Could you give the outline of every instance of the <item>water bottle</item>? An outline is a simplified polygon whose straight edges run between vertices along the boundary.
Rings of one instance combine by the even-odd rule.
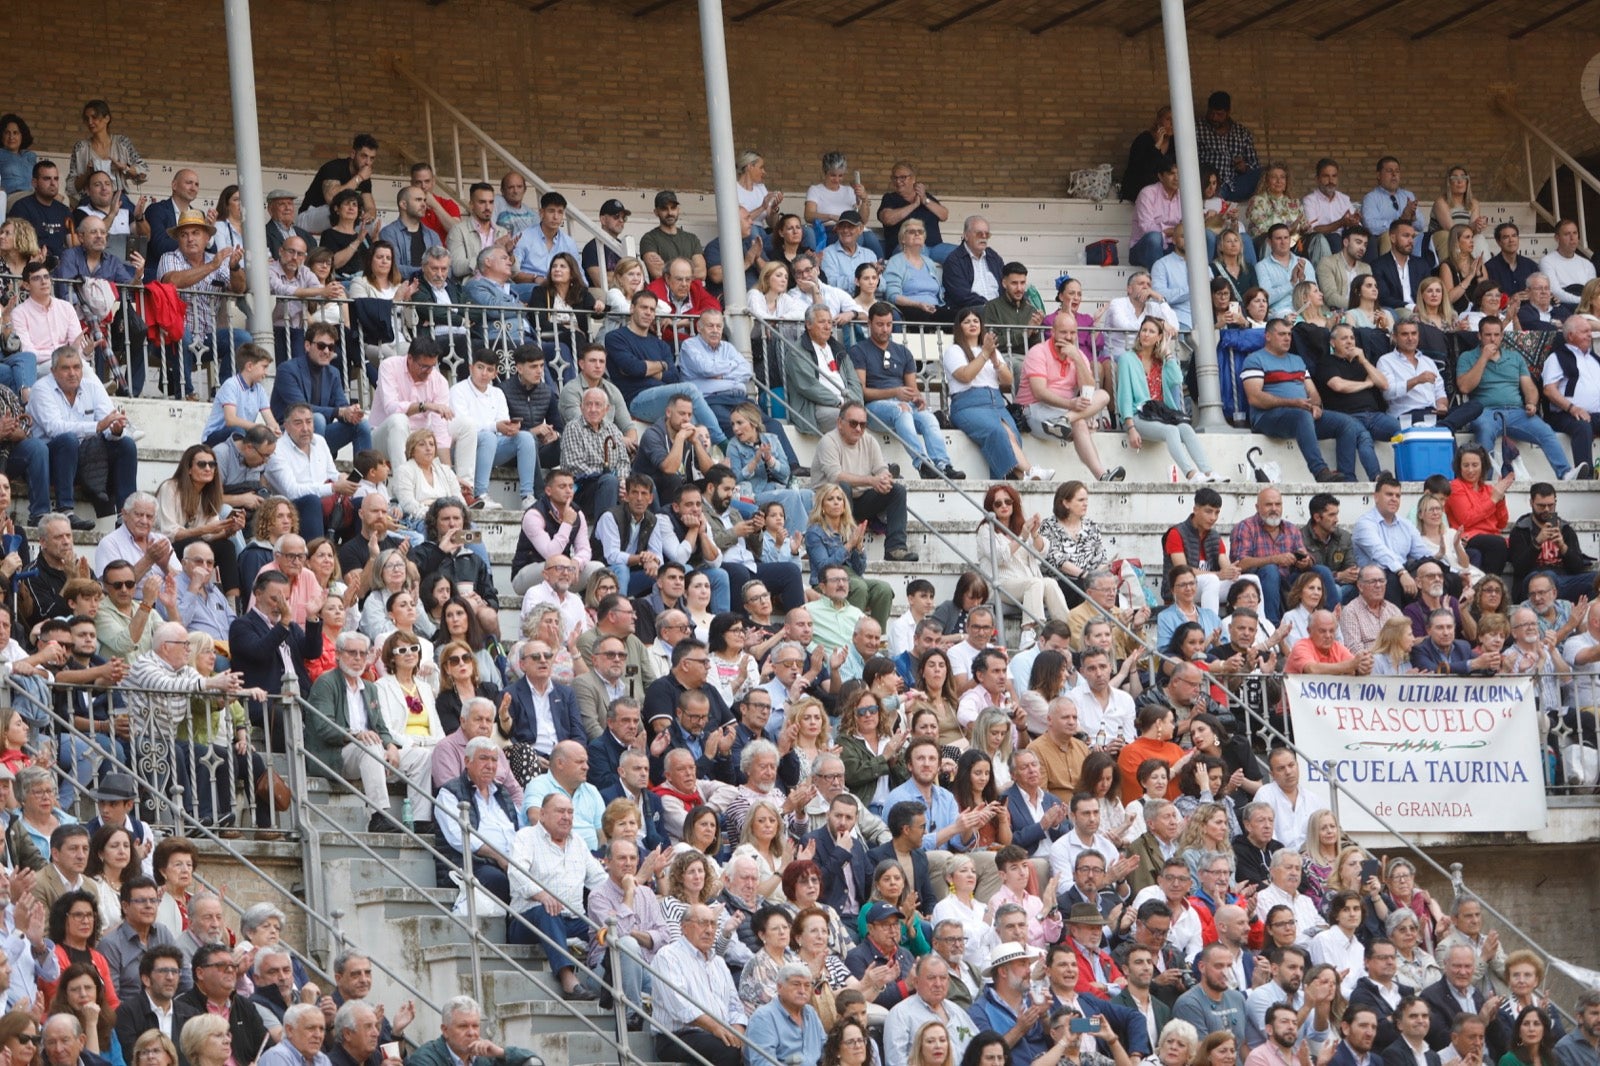
[[[408,831],[414,830],[415,824],[411,798],[407,797],[403,799],[401,806],[401,822]]]

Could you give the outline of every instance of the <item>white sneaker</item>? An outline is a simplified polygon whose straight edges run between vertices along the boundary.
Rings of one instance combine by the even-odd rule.
[[[1038,635],[1036,626],[1029,625],[1022,628],[1020,638],[1020,651],[1026,651],[1034,648],[1037,644]]]
[[[531,494],[521,498],[520,506],[523,511],[531,509],[537,505],[539,498],[536,494]]]
[[[485,495],[481,495],[477,497],[472,509],[487,511],[499,511],[504,510],[504,507],[491,497]]]
[[[1053,479],[1055,475],[1055,471],[1050,468],[1045,468],[1036,466],[1029,469],[1024,480],[1039,481],[1048,481]]]
[[[130,423],[129,425],[124,428],[123,437],[137,442],[146,436],[146,432]]]

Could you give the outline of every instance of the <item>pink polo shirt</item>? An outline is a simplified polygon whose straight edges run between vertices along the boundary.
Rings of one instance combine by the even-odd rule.
[[[392,415],[403,414],[414,402],[449,407],[449,386],[436,368],[420,384],[410,376],[407,356],[396,355],[383,359],[379,365],[378,379],[370,421],[372,427],[379,427]],[[434,433],[441,454],[449,448],[452,440],[449,422],[437,413],[427,413],[405,416],[412,430],[429,429]]]
[[[1022,379],[1017,388],[1017,402],[1025,407],[1038,402],[1032,390],[1029,378],[1034,376],[1043,377],[1047,388],[1065,395],[1074,395],[1079,387],[1076,362],[1070,360],[1064,361],[1059,358],[1050,339],[1033,346],[1027,351],[1023,364]]]
[[[74,341],[84,332],[72,304],[53,297],[43,307],[31,298],[23,300],[12,312],[12,322],[16,335],[21,343],[21,351],[35,352],[41,374],[48,371],[52,352],[57,348]]]

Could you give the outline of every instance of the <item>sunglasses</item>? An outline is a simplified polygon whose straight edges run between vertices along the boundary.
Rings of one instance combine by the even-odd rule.
[[[446,661],[447,665],[457,665],[472,662],[474,656],[458,653],[447,657]]]
[[[335,343],[320,341],[312,341],[309,345],[321,351],[335,351],[337,347]]]
[[[136,582],[132,580],[127,580],[123,581],[107,581],[105,584],[108,589],[121,591],[124,590],[130,590],[136,587]]]
[[[193,462],[194,467],[202,469],[215,469],[217,465],[216,460],[210,460],[198,459]]]

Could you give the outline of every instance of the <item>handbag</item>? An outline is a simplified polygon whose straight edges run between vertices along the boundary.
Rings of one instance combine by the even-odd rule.
[[[1174,426],[1189,424],[1189,417],[1186,413],[1175,409],[1160,401],[1149,399],[1136,411],[1136,416],[1145,421]]]
[[[1118,266],[1118,242],[1113,239],[1103,239],[1086,245],[1085,250],[1086,264],[1092,266]]]

